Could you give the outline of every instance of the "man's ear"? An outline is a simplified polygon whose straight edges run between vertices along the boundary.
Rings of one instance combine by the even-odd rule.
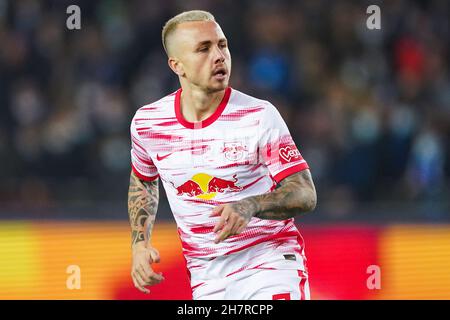
[[[175,58],[169,57],[168,62],[169,67],[171,68],[173,72],[177,74],[179,76],[184,76],[185,72],[182,64],[179,60]]]

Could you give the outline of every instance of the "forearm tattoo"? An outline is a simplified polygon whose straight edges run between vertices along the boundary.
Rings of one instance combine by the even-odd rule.
[[[137,243],[143,241],[148,241],[151,239],[151,235],[156,216],[158,205],[159,196],[158,181],[157,179],[150,182],[142,181],[132,172],[130,176],[130,183],[128,195],[128,210],[132,233],[132,240],[131,242],[132,246]]]
[[[294,217],[297,213],[302,213],[314,210],[316,203],[316,193],[313,181],[309,170],[304,170],[282,180],[277,188],[273,191],[269,193],[261,195],[246,198],[232,204],[233,209],[245,217],[255,216],[261,219],[284,220]]]

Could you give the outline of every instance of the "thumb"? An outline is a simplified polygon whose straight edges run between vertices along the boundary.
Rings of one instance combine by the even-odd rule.
[[[149,250],[151,261],[155,263],[159,263],[160,261],[160,255],[157,249],[153,248],[150,248]]]

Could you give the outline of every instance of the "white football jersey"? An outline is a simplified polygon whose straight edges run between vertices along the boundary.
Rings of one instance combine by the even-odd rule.
[[[132,148],[131,152],[132,168],[137,176],[145,180],[154,180],[159,176],[165,189],[170,206],[177,224],[184,254],[189,266],[191,258],[211,258],[231,254],[261,243],[271,244],[282,247],[285,252],[294,250],[303,255],[303,240],[292,219],[281,221],[253,218],[241,234],[233,236],[218,244],[213,243],[216,235],[212,230],[220,218],[211,216],[213,208],[218,205],[237,201],[247,197],[263,194],[272,191],[281,180],[292,174],[308,168],[307,164],[298,150],[285,123],[276,108],[269,102],[252,97],[229,87],[214,114],[200,122],[191,123],[184,119],[180,107],[181,89],[151,104],[141,107],[136,113],[131,124]]]

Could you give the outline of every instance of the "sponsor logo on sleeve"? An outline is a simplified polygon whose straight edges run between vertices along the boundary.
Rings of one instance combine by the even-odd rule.
[[[279,149],[279,157],[282,164],[288,163],[301,159],[301,155],[297,148],[296,149],[295,145],[291,145]]]

